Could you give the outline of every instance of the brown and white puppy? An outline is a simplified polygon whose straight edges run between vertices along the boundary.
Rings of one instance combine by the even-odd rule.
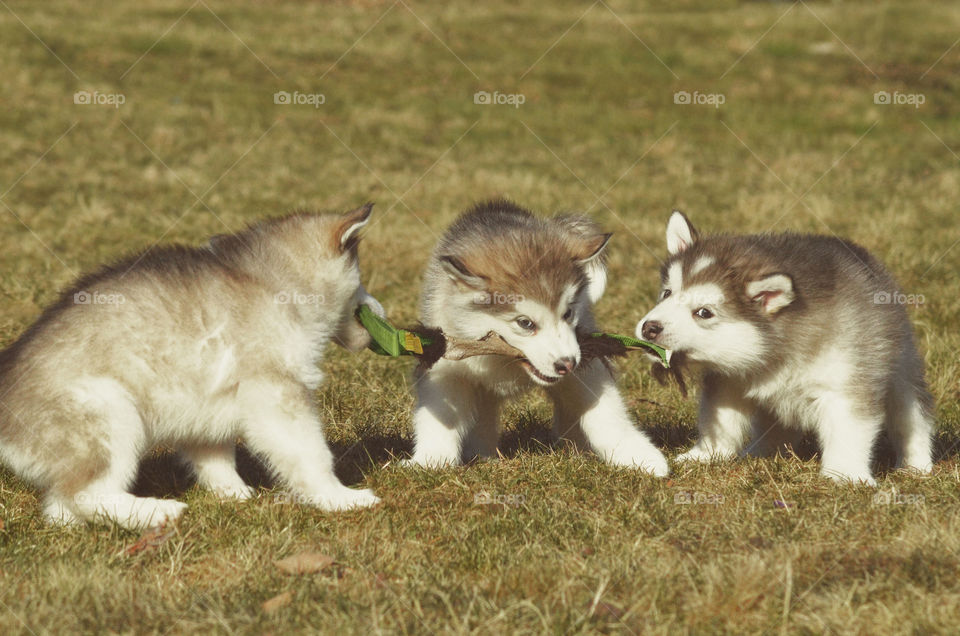
[[[361,285],[357,251],[360,229],[368,222],[371,205],[341,215],[299,214],[260,223],[240,233],[215,237],[206,247],[169,246],[152,249],[81,278],[14,343],[0,353],[0,460],[46,492],[45,515],[55,522],[105,519],[130,528],[142,528],[178,518],[186,505],[174,500],[137,497],[128,492],[142,456],[158,444],[178,449],[194,468],[200,484],[225,497],[248,498],[252,492],[235,471],[234,451],[237,435],[264,459],[300,500],[331,510],[372,505],[378,501],[371,491],[346,488],[334,475],[332,456],[324,439],[312,394],[323,379],[317,365],[331,339],[353,348],[366,346],[366,334],[352,316],[361,301],[383,311]]]
[[[673,212],[666,231],[669,256],[661,271],[662,289],[658,305],[637,324],[637,336],[674,350],[674,362],[702,369],[703,381],[699,419],[700,440],[679,461],[703,461],[735,457],[752,437],[759,450],[774,444],[781,433],[815,432],[822,448],[822,473],[835,479],[875,483],[871,469],[872,448],[881,429],[887,429],[896,447],[900,465],[924,472],[931,471],[932,399],[925,385],[923,362],[916,349],[911,326],[897,284],[881,264],[862,247],[834,237],[795,234],[701,237],[683,213]]]
[[[524,354],[523,360],[488,354],[456,361],[444,359],[416,379],[417,403],[414,414],[415,448],[411,463],[436,467],[479,456],[494,456],[499,436],[498,415],[503,400],[536,386],[543,387],[554,404],[554,435],[593,450],[609,463],[634,467],[662,476],[669,472],[665,458],[633,424],[609,369],[599,359],[582,364],[576,332],[595,330],[591,307],[603,295],[606,279],[603,251],[610,237],[589,220],[578,217],[539,218],[505,200],[482,203],[461,216],[442,237],[427,267],[421,309],[421,322],[455,338],[478,339],[493,331]]]

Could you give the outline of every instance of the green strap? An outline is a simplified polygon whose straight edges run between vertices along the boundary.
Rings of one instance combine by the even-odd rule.
[[[650,342],[626,336],[616,334],[596,333],[590,335],[597,338],[611,338],[620,342],[629,350],[647,349],[657,355],[661,360],[666,368],[669,368],[672,352],[660,346]]]
[[[360,305],[356,312],[356,317],[371,335],[371,341],[368,348],[377,354],[395,357],[407,355],[417,356],[423,354],[424,347],[434,344],[432,338],[408,330],[396,328],[375,314],[368,305]],[[597,338],[612,338],[622,343],[629,350],[647,349],[657,355],[662,361],[665,367],[669,368],[670,352],[656,344],[622,335],[599,333],[592,333],[591,336]]]
[[[356,317],[364,327],[371,334],[371,341],[368,348],[377,354],[398,357],[404,355],[419,355],[423,353],[424,346],[429,346],[433,342],[431,338],[407,330],[395,328],[382,318],[375,314],[368,305],[360,305],[356,312]]]

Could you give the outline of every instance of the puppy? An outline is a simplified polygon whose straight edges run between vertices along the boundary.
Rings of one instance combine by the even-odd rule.
[[[428,265],[420,310],[422,323],[455,338],[478,339],[493,331],[525,355],[521,360],[492,354],[457,361],[443,360],[416,377],[417,404],[414,412],[415,448],[411,463],[427,466],[441,466],[495,454],[499,435],[499,412],[502,402],[534,387],[543,388],[554,405],[553,435],[594,451],[611,464],[634,467],[661,477],[669,472],[666,460],[642,432],[635,428],[608,367],[599,359],[582,364],[576,332],[595,330],[591,306],[601,298],[607,281],[603,252],[610,237],[590,221],[579,217],[538,218],[508,201],[481,203],[460,217],[441,239]]]
[[[138,497],[128,492],[143,454],[158,445],[176,448],[195,470],[199,483],[223,497],[248,498],[252,492],[236,472],[234,450],[239,435],[302,500],[332,511],[377,503],[372,491],[346,488],[334,475],[333,458],[324,439],[312,395],[323,379],[317,367],[329,340],[357,350],[369,342],[352,315],[359,302],[384,311],[361,285],[358,259],[359,232],[369,219],[371,204],[339,216],[301,213],[255,225],[240,233],[215,237],[203,248],[171,246],[152,249],[81,278],[15,342],[0,353],[0,460],[45,491],[44,515],[53,522],[106,520],[130,529],[149,527],[179,518],[186,505],[175,500]]]
[[[759,448],[780,432],[815,433],[822,449],[822,473],[834,479],[875,484],[871,469],[872,450],[880,430],[887,430],[898,453],[899,465],[925,473],[931,471],[932,399],[925,382],[923,362],[915,347],[912,329],[898,287],[884,267],[862,247],[837,238],[796,234],[701,237],[683,213],[673,212],[666,229],[669,256],[661,271],[662,287],[659,303],[637,325],[637,336],[675,350],[674,363],[699,368],[703,376],[699,421],[700,440],[678,460],[700,462],[735,457],[752,437]]]

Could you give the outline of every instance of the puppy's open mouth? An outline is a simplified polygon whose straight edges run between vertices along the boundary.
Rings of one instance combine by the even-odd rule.
[[[520,362],[522,367],[535,379],[547,384],[551,384],[559,381],[562,378],[558,376],[547,376],[541,373],[526,359],[521,359]]]

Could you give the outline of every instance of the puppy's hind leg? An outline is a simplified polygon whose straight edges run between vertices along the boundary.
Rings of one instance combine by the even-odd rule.
[[[226,443],[217,445],[193,445],[180,448],[180,452],[189,463],[196,474],[199,485],[204,488],[211,491],[221,498],[244,500],[252,496],[253,490],[245,483],[236,470],[236,450],[234,442],[230,441]]]
[[[499,416],[500,398],[492,392],[482,390],[478,387],[479,398],[475,402],[474,418],[473,425],[468,428],[462,443],[462,459],[469,461],[475,459],[488,459],[497,457],[497,449],[500,435],[499,422]]]
[[[64,450],[65,461],[60,466],[49,492],[45,512],[62,520],[71,520],[70,514],[87,521],[110,521],[130,530],[140,530],[178,519],[187,506],[179,501],[135,496],[127,491],[136,475],[141,453],[146,443],[144,424],[130,395],[120,384],[109,378],[88,378],[71,387],[70,398],[63,403],[59,417],[72,423],[72,441]]]
[[[934,427],[934,421],[931,413],[933,400],[922,383],[918,386],[905,381],[896,381],[892,387],[888,400],[887,427],[897,455],[897,467],[910,469],[923,473],[932,472],[932,447]]]
[[[563,434],[577,436],[577,427],[593,451],[606,461],[614,465],[634,467],[657,476],[666,476],[670,470],[663,455],[650,441],[645,434],[635,427],[610,372],[600,360],[593,360],[582,367],[558,386],[551,387],[548,392],[554,404],[555,412],[555,428],[558,421]]]

